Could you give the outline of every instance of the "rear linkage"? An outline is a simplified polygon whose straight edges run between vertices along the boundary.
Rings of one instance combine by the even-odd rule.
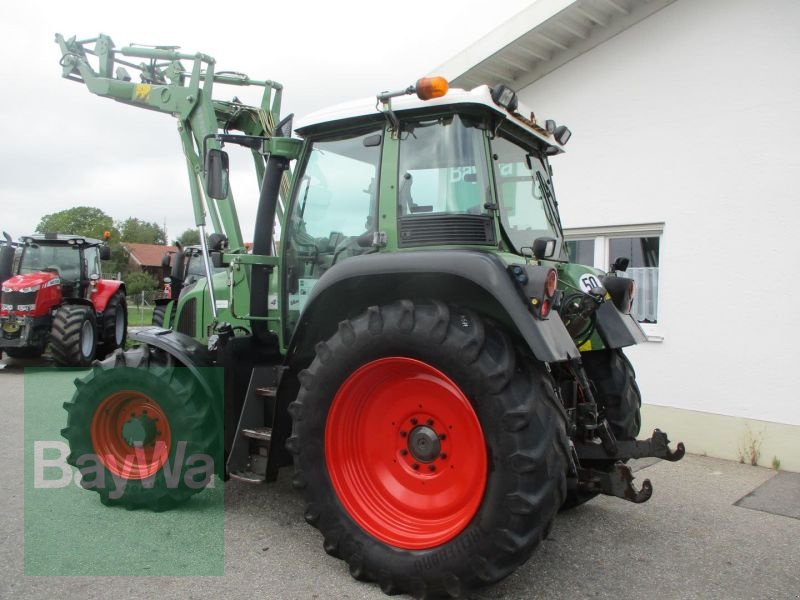
[[[572,441],[572,472],[569,484],[581,492],[611,495],[636,503],[646,502],[652,496],[653,486],[648,478],[643,481],[641,489],[637,489],[633,482],[634,476],[630,467],[625,463],[630,459],[652,457],[674,462],[681,460],[685,454],[685,445],[679,441],[674,452],[669,446],[670,440],[665,432],[655,429],[651,438],[644,440],[617,440],[605,419],[600,419],[598,409],[590,383],[579,360],[570,360],[570,370],[576,375],[572,385],[561,390],[567,413],[571,418],[573,430]],[[581,463],[594,465],[612,462],[611,468],[600,468],[584,467]]]

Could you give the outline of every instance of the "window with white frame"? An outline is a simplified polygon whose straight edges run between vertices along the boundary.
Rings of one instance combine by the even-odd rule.
[[[607,271],[617,258],[625,257],[631,260],[625,275],[636,281],[636,290],[631,314],[641,323],[651,329],[658,322],[660,254],[664,223],[608,227],[565,229],[565,237],[567,249],[571,262],[588,265]]]

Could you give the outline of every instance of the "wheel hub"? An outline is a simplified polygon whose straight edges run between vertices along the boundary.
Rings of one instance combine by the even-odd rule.
[[[139,416],[133,417],[124,423],[122,429],[122,436],[124,440],[129,446],[134,447],[139,446],[143,447],[153,445],[157,435],[156,421],[143,414]]]
[[[408,450],[413,457],[420,462],[429,463],[439,457],[441,449],[439,437],[435,430],[428,426],[417,426],[408,434]]]

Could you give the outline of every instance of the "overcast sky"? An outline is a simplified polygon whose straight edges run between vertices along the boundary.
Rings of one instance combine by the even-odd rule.
[[[193,224],[184,163],[173,117],[94,97],[84,86],[61,78],[55,33],[87,39],[101,32],[110,35],[118,48],[129,44],[180,45],[185,52],[204,52],[216,58],[218,70],[242,71],[257,79],[271,79],[284,83],[283,115],[293,112],[299,116],[328,105],[407,86],[527,7],[533,0],[507,0],[491,3],[481,0],[405,0],[396,3],[341,1],[190,3],[140,1],[135,2],[5,3],[3,10],[0,118],[3,136],[0,152],[0,228],[17,237],[32,232],[43,215],[79,205],[97,206],[117,220],[132,216],[166,225],[171,240]],[[257,191],[254,178],[232,182],[245,238],[251,239]]]

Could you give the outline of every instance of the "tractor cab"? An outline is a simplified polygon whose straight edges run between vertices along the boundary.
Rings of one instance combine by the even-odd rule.
[[[317,281],[331,268],[349,258],[371,254],[460,248],[505,255],[512,263],[532,255],[536,239],[543,240],[548,258],[558,261],[566,258],[548,157],[561,153],[570,131],[550,121],[541,125],[502,87],[481,86],[469,91],[453,89],[441,97],[426,98],[397,93],[378,96],[384,110],[375,111],[375,97],[312,114],[299,124],[297,131],[306,141],[298,164],[285,235],[284,304],[288,309],[286,332],[293,330]]]
[[[99,279],[102,275],[100,260],[108,255],[109,249],[101,241],[72,235],[46,234],[45,235],[29,236],[23,238],[22,252],[16,274],[23,279],[33,274],[49,273],[53,276],[47,280],[60,279],[62,296],[76,298],[86,296],[92,278]]]

